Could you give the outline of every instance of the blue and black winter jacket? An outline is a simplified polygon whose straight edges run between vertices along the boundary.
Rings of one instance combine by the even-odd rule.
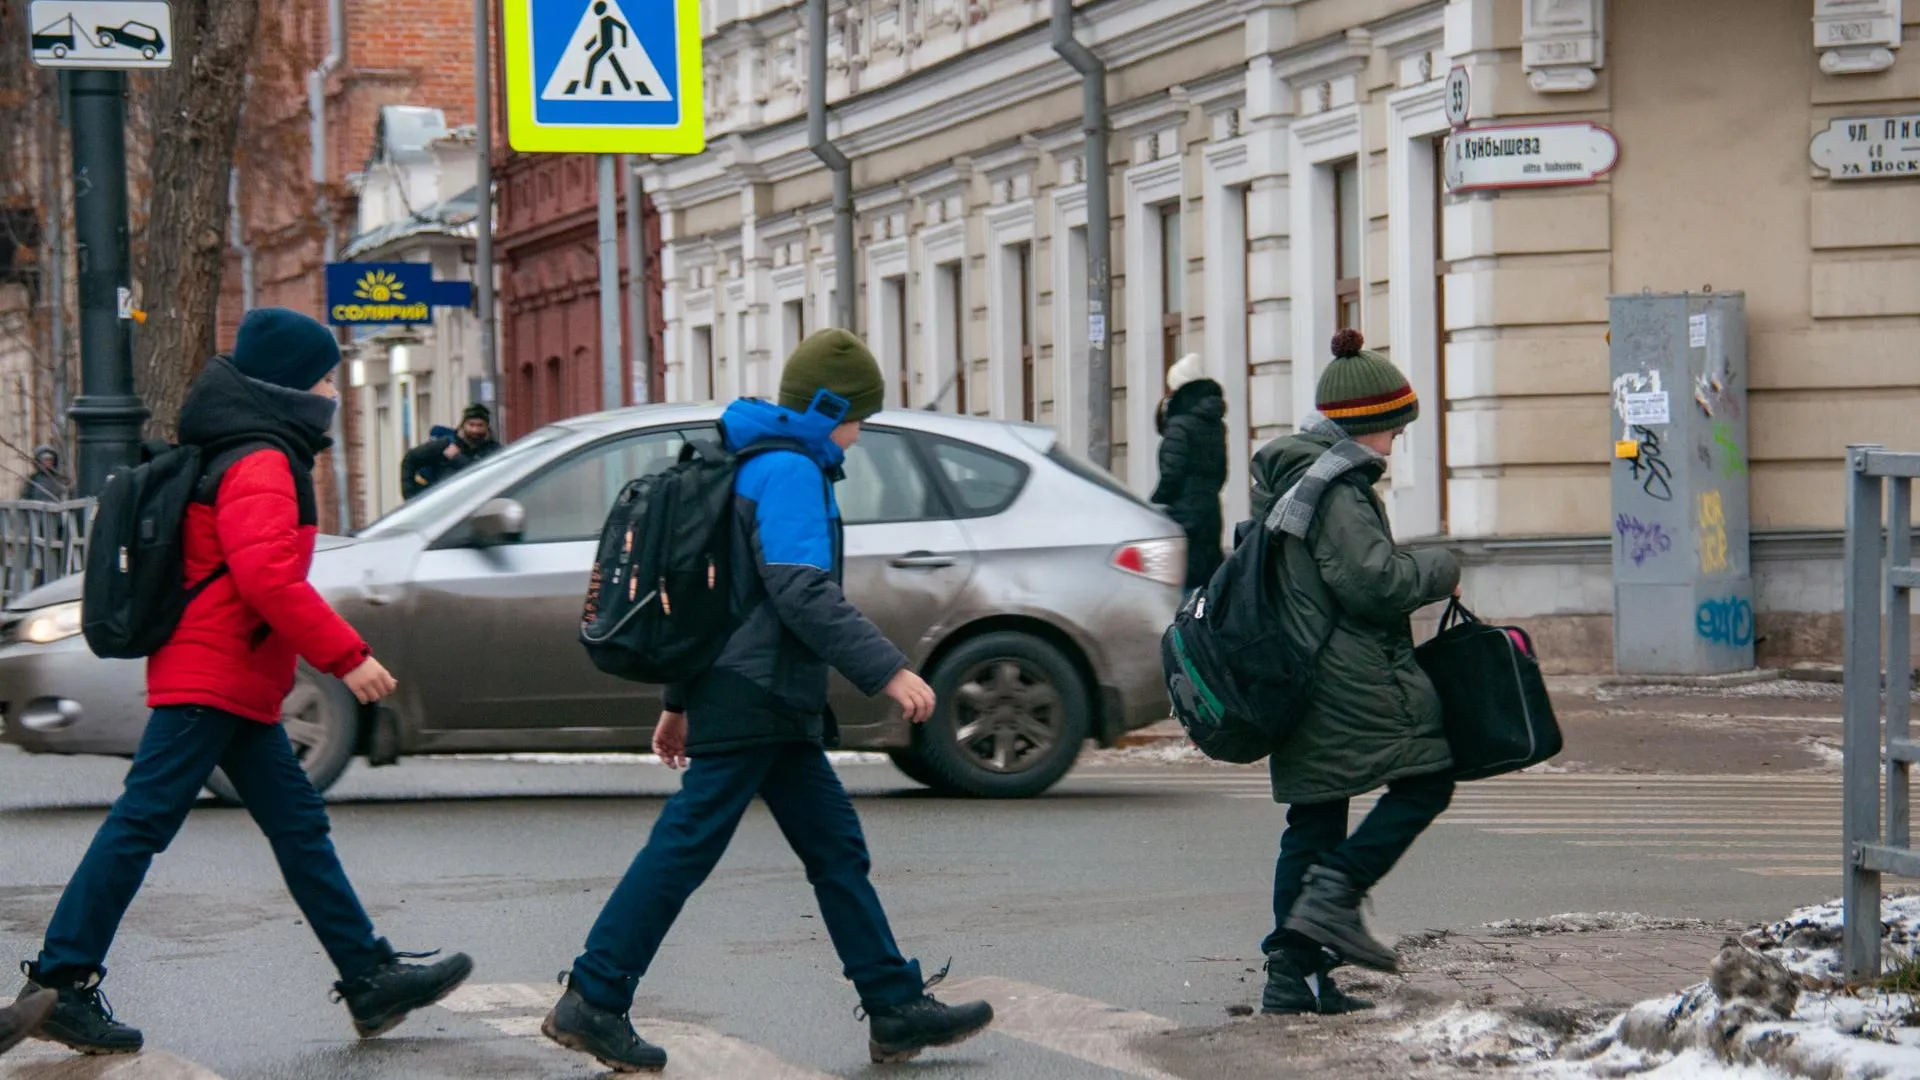
[[[909,660],[847,600],[842,590],[842,526],[832,486],[840,477],[845,454],[830,439],[837,421],[818,412],[798,413],[764,400],[742,399],[729,406],[721,420],[729,450],[737,451],[766,440],[792,441],[805,449],[770,451],[747,459],[736,477],[733,557],[734,607],[743,619],[713,666],[691,683],[667,689],[666,708],[688,713],[688,754],[717,753],[774,743],[800,741],[833,745],[838,739],[827,704],[830,666],[866,695],[877,695]]]

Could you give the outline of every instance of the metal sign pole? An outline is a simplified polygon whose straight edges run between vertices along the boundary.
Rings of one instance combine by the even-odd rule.
[[[142,428],[150,414],[134,391],[129,324],[131,317],[128,206],[124,139],[126,78],[123,71],[79,69],[67,73],[72,101],[72,151],[83,390],[69,410],[77,431],[80,495],[97,496],[112,468],[136,461]]]
[[[647,281],[647,267],[644,231],[644,192],[637,168],[638,155],[627,155],[622,164],[628,215],[626,236],[629,270],[629,300],[633,392],[632,403],[643,404],[651,402],[652,366]]]
[[[601,333],[602,408],[617,408],[625,402],[621,377],[622,361],[616,190],[618,155],[601,153],[598,157],[598,214],[599,304]]]
[[[473,0],[475,55],[474,71],[477,144],[476,285],[479,311],[481,363],[486,383],[485,402],[494,409],[496,432],[506,430],[497,353],[494,290],[491,87],[490,83],[489,0]]]

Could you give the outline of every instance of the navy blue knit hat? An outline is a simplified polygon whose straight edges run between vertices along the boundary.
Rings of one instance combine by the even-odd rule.
[[[233,364],[242,374],[259,381],[299,391],[309,391],[341,363],[341,354],[333,333],[311,317],[284,308],[259,308],[248,312],[241,323],[232,357]]]

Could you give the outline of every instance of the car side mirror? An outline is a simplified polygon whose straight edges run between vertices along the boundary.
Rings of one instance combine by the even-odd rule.
[[[488,547],[517,542],[524,532],[526,512],[522,504],[510,498],[496,498],[484,503],[468,518],[467,523],[472,544],[477,547]]]

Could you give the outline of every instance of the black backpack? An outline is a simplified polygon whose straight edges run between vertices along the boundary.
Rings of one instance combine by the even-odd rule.
[[[1240,527],[1246,533],[1208,582],[1187,599],[1161,640],[1162,668],[1173,710],[1191,740],[1205,755],[1220,761],[1245,764],[1265,759],[1290,734],[1307,703],[1318,659],[1338,620],[1330,624],[1327,637],[1310,653],[1289,638],[1277,618],[1266,571],[1268,559],[1278,558],[1285,538],[1258,522]]]
[[[91,651],[101,658],[132,659],[148,657],[169,641],[190,603],[228,571],[224,563],[192,585],[185,582],[183,527],[191,503],[213,504],[225,469],[256,449],[276,446],[268,441],[251,441],[224,447],[209,458],[200,446],[152,444],[143,447],[141,464],[112,469],[99,495],[87,546],[82,595],[82,632]]]
[[[618,495],[604,525],[585,600],[579,638],[594,665],[603,672],[638,683],[663,684],[687,682],[711,666],[735,628],[732,594],[733,494],[738,468],[747,459],[772,450],[805,450],[797,440],[772,439],[729,454],[718,441],[692,440],[682,449],[679,462],[664,471],[629,481]]]

